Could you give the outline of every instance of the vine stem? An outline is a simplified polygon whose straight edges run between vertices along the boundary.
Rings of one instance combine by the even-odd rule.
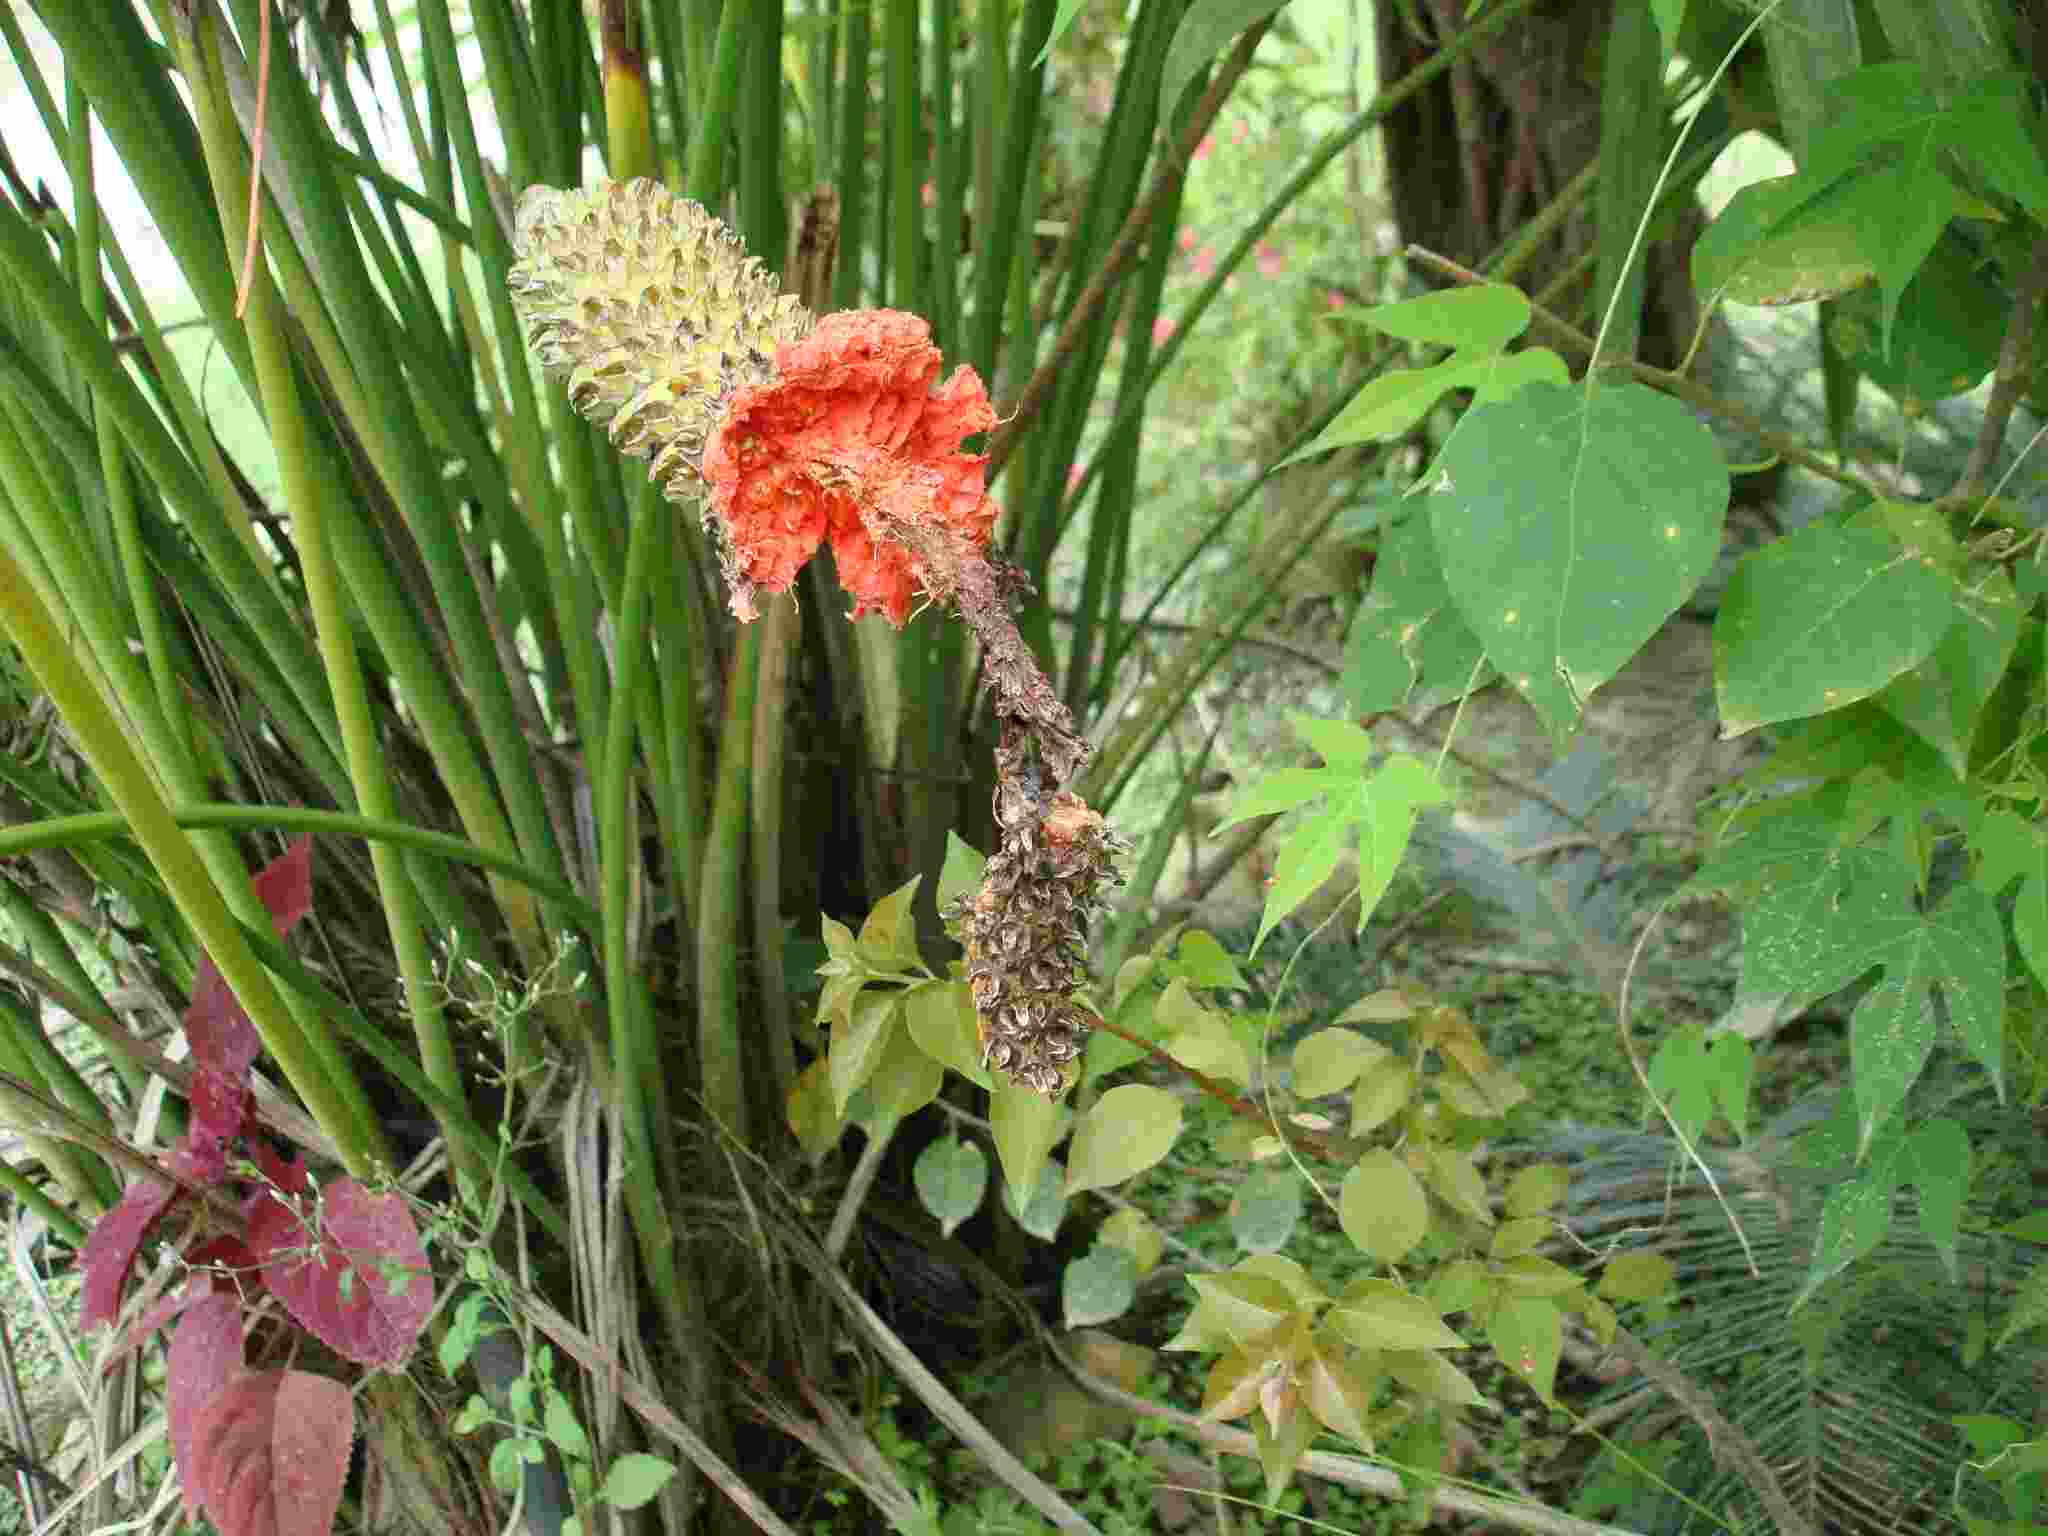
[[[2048,235],[2043,235],[2032,247],[2027,267],[2016,286],[2008,326],[2002,342],[1993,386],[1979,431],[1958,483],[1940,502],[1945,510],[1962,506],[1977,498],[2001,447],[2011,415],[2032,380],[2037,314],[2044,293],[2048,293]]]

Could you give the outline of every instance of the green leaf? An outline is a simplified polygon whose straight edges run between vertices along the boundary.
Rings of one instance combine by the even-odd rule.
[[[917,1044],[906,1027],[891,1028],[874,1067],[864,1084],[864,1111],[861,1118],[870,1126],[894,1125],[933,1101],[943,1085],[944,1067]]]
[[[1296,1046],[1292,1059],[1292,1088],[1300,1099],[1314,1098],[1346,1090],[1367,1067],[1392,1057],[1387,1047],[1353,1030],[1333,1026],[1313,1032]]]
[[[1113,1186],[1153,1166],[1167,1154],[1180,1133],[1184,1110],[1180,1098],[1163,1089],[1141,1084],[1124,1084],[1108,1090],[1078,1119],[1069,1156],[1066,1191],[1068,1197],[1085,1190]]]
[[[1425,1177],[1430,1189],[1455,1210],[1480,1224],[1491,1227],[1494,1221],[1484,1181],[1466,1153],[1447,1146],[1433,1145],[1427,1149]]]
[[[1171,964],[1176,973],[1192,987],[1235,990],[1242,990],[1247,986],[1244,977],[1216,938],[1204,931],[1196,929],[1183,934],[1176,945]]]
[[[1671,1260],[1660,1254],[1644,1250],[1620,1253],[1609,1260],[1603,1271],[1597,1291],[1601,1296],[1624,1302],[1650,1302],[1671,1295],[1676,1283],[1676,1272]]]
[[[881,899],[867,916],[859,935],[859,946],[865,954],[894,969],[908,971],[922,965],[917,945],[912,906],[921,877],[914,878]]]
[[[1500,349],[1527,329],[1531,313],[1528,300],[1518,289],[1501,283],[1452,288],[1416,298],[1360,311],[1359,318],[1376,329],[1402,340],[1461,348]]]
[[[1506,402],[1474,407],[1440,456],[1447,487],[1430,498],[1436,547],[1456,554],[1445,563],[1445,578],[1462,615],[1515,689],[1530,701],[1560,743],[1576,725],[1586,699],[1625,664],[1699,584],[1718,553],[1729,478],[1712,434],[1681,403],[1632,383],[1594,390],[1535,384]]]
[[[1274,1505],[1286,1490],[1295,1469],[1317,1433],[1316,1419],[1296,1408],[1275,1432],[1262,1416],[1253,1419],[1252,1428],[1256,1454],[1266,1475],[1265,1500],[1269,1506]]]
[[[1348,721],[1325,719],[1298,712],[1290,712],[1286,718],[1293,733],[1322,758],[1324,767],[1338,775],[1362,775],[1378,749],[1370,733]]]
[[[2048,1324],[2048,1262],[2037,1262],[2021,1285],[2013,1307],[1996,1342],[1996,1348],[2002,1349],[2014,1339],[2034,1328]]]
[[[1995,366],[2006,314],[1998,283],[1980,267],[1980,259],[1958,235],[1944,235],[1897,294],[1866,292],[1846,296],[1830,309],[1830,342],[1849,363],[1909,408],[1970,390]]]
[[[1859,1147],[1864,1149],[1902,1103],[1930,1056],[1936,1031],[1931,989],[1910,971],[1901,978],[1882,981],[1865,995],[1852,1013],[1850,1034],[1853,1084],[1859,1115]]]
[[[1036,1190],[1047,1158],[1062,1133],[1064,1112],[1061,1104],[999,1076],[990,1094],[991,1128],[999,1160],[1008,1186],[1014,1192]]]
[[[508,1436],[493,1447],[488,1464],[488,1474],[496,1491],[510,1497],[518,1488],[524,1472],[523,1443],[519,1438]]]
[[[1995,1229],[1999,1234],[2036,1245],[2048,1245],[2048,1209],[2042,1209]]]
[[[1557,1224],[1551,1217],[1538,1215],[1510,1219],[1497,1228],[1488,1250],[1488,1256],[1495,1260],[1506,1260],[1532,1252],[1557,1231]]]
[[[1287,0],[1194,0],[1184,12],[1162,65],[1159,114],[1162,121],[1169,119],[1187,85],[1250,26],[1282,7]]]
[[[937,908],[942,912],[956,900],[975,890],[981,883],[987,858],[967,844],[950,828],[947,835],[947,849],[936,890]]]
[[[1283,813],[1356,780],[1351,775],[1333,773],[1324,769],[1285,769],[1256,778],[1233,795],[1211,836],[1254,818]]]
[[[1131,1255],[1138,1275],[1142,1277],[1155,1267],[1163,1253],[1163,1237],[1159,1230],[1145,1214],[1134,1207],[1126,1206],[1114,1212],[1099,1230],[1098,1241],[1120,1247]]]
[[[989,1169],[986,1157],[977,1144],[951,1136],[933,1140],[920,1154],[913,1168],[914,1184],[922,1206],[940,1223],[942,1233],[948,1237],[979,1208],[987,1187]]]
[[[1173,1059],[1192,1070],[1213,1078],[1244,1085],[1249,1083],[1252,1068],[1249,1054],[1227,1019],[1221,1015],[1204,1010],[1168,1040],[1167,1049]]]
[[[1542,1401],[1555,1407],[1553,1395],[1555,1375],[1561,1351],[1562,1316],[1556,1301],[1540,1296],[1505,1295],[1489,1316],[1487,1327],[1489,1343],[1504,1364],[1531,1387]]]
[[[1197,1312],[1205,1315],[1205,1326],[1240,1349],[1267,1335],[1302,1309],[1303,1302],[1285,1284],[1271,1276],[1241,1268],[1220,1274],[1191,1274],[1188,1281],[1200,1297]]]
[[[1951,1282],[1960,1282],[1957,1248],[1962,1214],[1972,1174],[1972,1150],[1966,1130],[1952,1118],[1938,1117],[1924,1123],[1908,1138],[1902,1159],[1902,1176],[1918,1190],[1921,1230],[1941,1256]]]
[[[1430,1351],[1390,1352],[1382,1356],[1381,1362],[1391,1378],[1427,1401],[1451,1407],[1488,1407],[1488,1401],[1465,1374],[1441,1355]]]
[[[1254,1254],[1240,1260],[1233,1268],[1233,1273],[1262,1276],[1278,1283],[1293,1297],[1298,1305],[1313,1309],[1327,1303],[1330,1298],[1298,1262],[1277,1254]]]
[[[1894,1158],[1875,1159],[1831,1190],[1822,1209],[1808,1274],[1793,1302],[1795,1310],[1812,1297],[1825,1282],[1874,1250],[1889,1230],[1899,1173]]]
[[[1303,1203],[1302,1179],[1291,1164],[1257,1169],[1248,1174],[1230,1203],[1228,1214],[1231,1231],[1240,1249],[1252,1253],[1272,1253],[1285,1246],[1300,1219]]]
[[[827,1058],[819,1058],[810,1063],[799,1075],[792,1087],[785,1108],[786,1121],[808,1160],[815,1166],[837,1143],[845,1127],[844,1118],[834,1106]]]
[[[1430,1281],[1429,1301],[1442,1314],[1468,1311],[1484,1302],[1493,1292],[1494,1284],[1486,1265],[1479,1260],[1467,1258],[1453,1261],[1437,1271]]]
[[[629,1453],[614,1459],[596,1495],[599,1500],[621,1510],[637,1509],[651,1501],[676,1474],[677,1467],[661,1458],[643,1453]]]
[[[1136,1296],[1137,1271],[1132,1254],[1123,1248],[1099,1242],[1086,1256],[1069,1262],[1062,1275],[1062,1303],[1065,1326],[1069,1329],[1091,1326],[1109,1321],[1126,1313]]]
[[[1360,820],[1359,897],[1358,933],[1363,933],[1406,853],[1418,815],[1424,809],[1447,802],[1450,796],[1426,764],[1404,753],[1391,754],[1366,785],[1363,794],[1363,814]]]
[[[865,1084],[879,1063],[899,1015],[903,995],[900,991],[867,989],[854,999],[851,1010],[851,1028],[833,1030],[829,1053],[829,1075],[833,1110],[843,1118],[853,1094]]]
[[[1348,790],[1332,796],[1332,804],[1296,824],[1274,852],[1274,867],[1259,928],[1250,952],[1254,958],[1274,926],[1312,897],[1331,878],[1341,860],[1353,826],[1361,815],[1363,796],[1354,779],[1347,775]]]
[[[2019,72],[2002,72],[1978,78],[1949,107],[1953,144],[1970,157],[1998,191],[2026,209],[2038,221],[2048,221],[2048,171],[2038,147],[2039,117],[2031,102],[2031,79]]]
[[[1370,586],[1354,617],[1347,639],[1342,687],[1350,706],[1362,715],[1406,707],[1414,697],[1417,706],[1450,701],[1490,682],[1497,675],[1475,634],[1456,608],[1440,564],[1435,539],[1426,518],[1412,517],[1395,525],[1383,539]]]
[[[1339,1199],[1340,1222],[1347,1236],[1367,1256],[1383,1263],[1397,1263],[1419,1244],[1429,1227],[1427,1200],[1421,1185],[1405,1163],[1381,1147],[1367,1152],[1345,1177]]]
[[[1724,738],[1740,735],[1761,725],[1840,708],[1875,692],[1929,655],[1953,618],[1952,583],[1928,558],[1909,558],[1892,539],[1873,531],[1814,523],[1751,553],[1735,569],[1713,630],[1716,688]]]
[[[993,1079],[982,1064],[982,1048],[971,993],[963,977],[948,981],[923,984],[909,989],[903,996],[904,1019],[910,1037],[927,1056],[985,1089],[991,1087]]]
[[[1864,248],[1861,221],[1843,207],[1839,192],[1815,196],[1820,189],[1810,176],[1789,176],[1756,182],[1738,192],[1696,241],[1691,259],[1694,290],[1704,305],[1725,298],[1742,304],[1768,306],[1807,302],[1843,294],[1872,281],[1877,267]]]
[[[548,1391],[544,1414],[544,1429],[548,1437],[565,1456],[579,1460],[589,1460],[590,1448],[587,1436],[565,1394],[558,1389]]]
[[[1569,1172],[1563,1166],[1552,1163],[1540,1163],[1521,1168],[1510,1180],[1504,1192],[1504,1209],[1509,1218],[1529,1218],[1545,1214],[1561,1202],[1568,1190]]]
[[[1370,1452],[1374,1444],[1368,1426],[1378,1381],[1376,1376],[1361,1370],[1355,1358],[1344,1347],[1326,1348],[1319,1342],[1300,1371],[1304,1401],[1310,1412],[1326,1427]]]
[[[1354,1137],[1367,1134],[1403,1111],[1412,1097],[1415,1085],[1415,1071],[1408,1062],[1391,1056],[1367,1067],[1356,1083],[1351,1102],[1350,1132]]]
[[[1506,355],[1493,351],[1463,351],[1431,367],[1391,370],[1372,378],[1310,443],[1278,462],[1277,470],[1337,448],[1398,439],[1418,425],[1449,391],[1471,388],[1480,403],[1510,399],[1532,383],[1567,384],[1570,372],[1558,354],[1541,348]],[[1476,291],[1458,288],[1430,298],[1441,298]]]
[[[1680,29],[1683,25],[1687,0],[1651,0],[1651,8],[1665,54],[1670,55],[1677,53]]]
[[[1429,1350],[1467,1347],[1463,1338],[1443,1323],[1439,1311],[1428,1301],[1389,1281],[1367,1278],[1349,1284],[1329,1313],[1330,1322],[1357,1348],[1365,1350]]]
[[[1739,1140],[1746,1140],[1750,1094],[1754,1073],[1754,1051],[1743,1035],[1728,1031],[1715,1036],[1707,1047],[1706,1070],[1714,1104],[1727,1119]]]
[[[1037,1181],[1028,1200],[1020,1203],[1014,1186],[1006,1182],[1003,1192],[1005,1207],[1022,1228],[1032,1236],[1047,1242],[1054,1240],[1063,1222],[1068,1203],[1064,1191],[1064,1170],[1056,1160],[1048,1160],[1041,1166]]]

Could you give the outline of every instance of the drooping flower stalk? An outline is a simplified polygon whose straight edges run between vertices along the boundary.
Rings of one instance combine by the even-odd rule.
[[[963,438],[993,428],[997,418],[976,372],[963,366],[941,385],[942,359],[920,317],[890,310],[847,311],[814,320],[711,214],[645,180],[569,192],[533,187],[520,201],[512,285],[536,355],[567,381],[572,403],[629,455],[646,458],[669,500],[699,501],[718,546],[735,616],[755,618],[758,592],[787,590],[804,564],[828,541],[857,616],[878,611],[900,628],[920,600],[951,608],[977,633],[999,729],[994,813],[1000,840],[978,889],[958,909],[987,1063],[1040,1092],[1059,1093],[1090,1017],[1074,996],[1084,980],[1087,925],[1127,845],[1067,786],[1091,754],[1011,616],[1030,584],[989,549],[998,508],[984,493],[985,457],[962,451]]]

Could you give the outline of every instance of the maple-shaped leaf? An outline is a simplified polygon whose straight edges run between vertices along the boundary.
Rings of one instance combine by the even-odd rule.
[[[191,1451],[201,1502],[220,1536],[329,1536],[340,1501],[355,1429],[350,1394],[343,1383],[302,1371],[241,1372],[199,1411]]]
[[[244,1335],[239,1298],[231,1292],[213,1290],[211,1279],[199,1278],[184,1290],[183,1312],[167,1353],[166,1413],[174,1460],[182,1485],[188,1520],[196,1519],[203,1501],[195,1448],[196,1431],[202,1415],[242,1372]]]
[[[146,1177],[129,1186],[118,1204],[99,1218],[79,1252],[82,1286],[80,1328],[86,1331],[113,1321],[119,1312],[121,1288],[133,1260],[154,1221],[179,1191],[176,1187]]]
[[[345,1357],[364,1365],[394,1367],[404,1362],[433,1307],[433,1285],[423,1245],[405,1200],[395,1192],[376,1196],[351,1177],[328,1184],[317,1199],[317,1231],[308,1225],[299,1208],[267,1192],[256,1204],[249,1223],[249,1244],[262,1265],[263,1280],[301,1325]]]
[[[183,1023],[199,1078],[195,1083],[193,1102],[195,1130],[223,1139],[238,1133],[242,1126],[243,1090],[261,1045],[260,1035],[209,955],[202,958]],[[302,837],[254,877],[253,886],[281,938],[311,910],[311,837]]]

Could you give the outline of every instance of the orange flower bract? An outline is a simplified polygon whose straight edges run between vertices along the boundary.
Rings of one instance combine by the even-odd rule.
[[[742,619],[752,615],[752,588],[783,591],[822,542],[831,542],[841,581],[855,599],[854,616],[881,611],[900,627],[920,593],[942,600],[953,596],[963,565],[979,559],[990,539],[997,508],[983,493],[984,457],[961,451],[963,437],[990,429],[997,419],[978,376],[964,365],[935,390],[943,361],[924,320],[905,312],[845,311],[822,318],[811,333],[778,349],[773,380],[738,390],[705,450],[704,469],[714,513],[722,523],[743,585],[736,584],[732,608]]]

